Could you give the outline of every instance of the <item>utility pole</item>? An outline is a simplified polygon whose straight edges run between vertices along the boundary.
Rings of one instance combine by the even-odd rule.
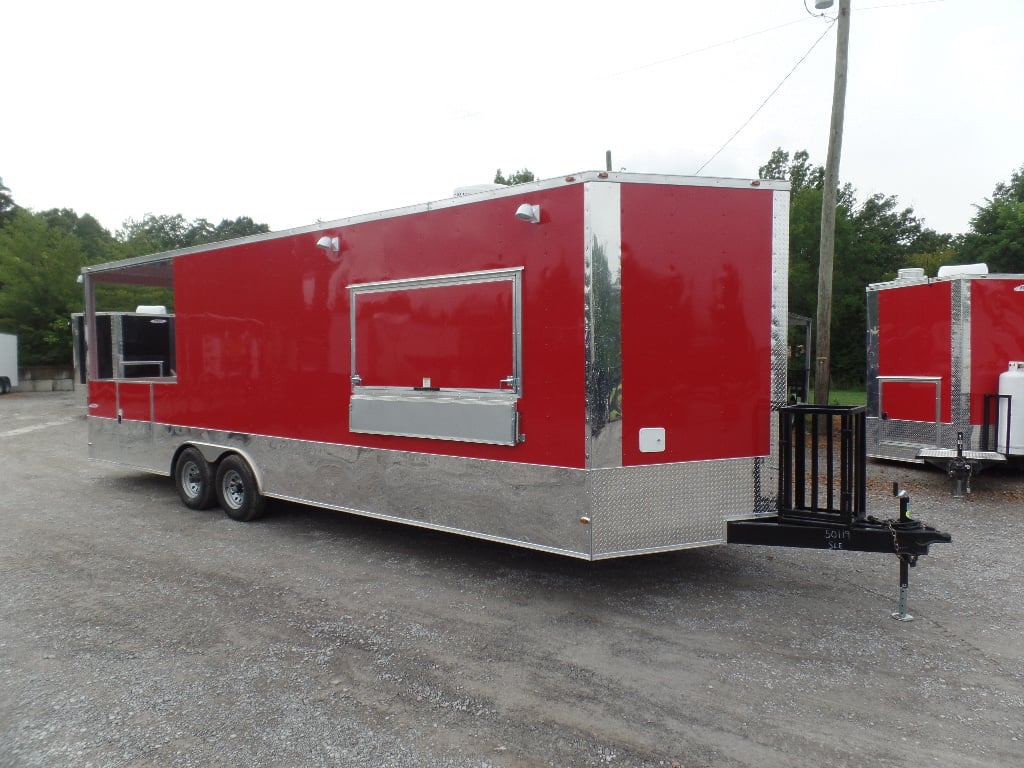
[[[814,405],[828,405],[830,385],[830,336],[834,253],[835,249],[835,224],[846,90],[851,0],[839,0],[838,25],[833,99],[828,150],[824,178],[821,223],[816,325],[816,362],[814,392]],[[818,8],[831,6],[831,1],[827,5],[816,3]]]

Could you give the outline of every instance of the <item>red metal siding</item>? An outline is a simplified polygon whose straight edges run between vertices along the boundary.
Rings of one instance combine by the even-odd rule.
[[[122,381],[119,385],[119,394],[120,408],[124,419],[139,421],[149,421],[151,417],[151,393],[152,385],[148,383],[130,383]]]
[[[950,383],[952,358],[951,282],[928,283],[879,291],[878,301],[879,327],[878,358],[878,376],[921,376],[940,377],[941,421],[947,423],[951,421]],[[882,384],[882,408],[885,415],[892,419],[933,422],[935,418],[934,385],[894,382]]]
[[[575,185],[346,226],[337,231],[342,243],[340,259],[332,262],[315,244],[320,234],[303,234],[179,257],[174,263],[178,385],[156,390],[157,421],[208,428],[390,449],[577,467],[584,467],[583,296],[583,223],[582,186]],[[349,284],[422,277],[519,266],[523,269],[523,395],[518,406],[526,442],[514,447],[469,444],[438,440],[353,434],[348,431],[350,345]],[[534,225],[514,220],[515,208],[527,201],[541,206],[544,224]],[[429,338],[421,338],[418,344],[437,344]]]
[[[997,393],[999,375],[1007,370],[1009,361],[1024,360],[1024,279],[997,279],[971,279],[971,313],[970,317],[971,371],[970,392],[971,424],[984,424],[984,395]],[[994,405],[991,417],[995,418]]]
[[[89,416],[103,418],[116,418],[117,412],[116,404],[117,400],[116,383],[112,381],[105,381],[89,380],[88,385],[88,392]]]
[[[622,232],[623,464],[630,465],[765,455],[769,453],[770,434],[771,306],[773,193],[768,190],[636,185],[622,189]],[[641,453],[638,446],[639,428],[665,427],[665,452]]]
[[[357,299],[356,335],[357,343],[356,368],[365,386],[377,386],[499,389],[499,382],[514,373],[513,284],[507,280],[493,283],[423,287],[360,295]]]

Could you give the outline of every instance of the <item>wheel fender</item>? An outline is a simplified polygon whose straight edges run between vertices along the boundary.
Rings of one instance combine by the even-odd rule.
[[[215,465],[225,456],[233,453],[239,455],[247,462],[255,477],[258,491],[262,494],[265,486],[263,473],[260,466],[246,450],[236,446],[228,446],[205,442],[183,443],[175,453],[175,462],[180,451],[189,446],[194,447],[199,450],[207,461]]]

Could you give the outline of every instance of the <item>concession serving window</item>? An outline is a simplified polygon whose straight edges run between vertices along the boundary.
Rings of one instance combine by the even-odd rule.
[[[521,267],[350,285],[352,398],[350,404],[350,430],[354,432],[510,445],[520,442],[516,404],[521,392]]]

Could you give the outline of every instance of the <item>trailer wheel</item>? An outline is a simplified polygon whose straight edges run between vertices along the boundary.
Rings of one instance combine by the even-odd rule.
[[[265,500],[258,489],[254,473],[246,461],[240,455],[232,454],[223,459],[217,469],[215,486],[218,502],[227,515],[236,520],[247,522],[259,518],[264,512]]]
[[[187,507],[197,510],[209,509],[215,503],[214,478],[214,472],[212,467],[205,459],[200,451],[192,446],[183,450],[176,460],[174,470],[175,485],[180,498]]]
[[[6,395],[10,393],[12,389],[12,386],[9,378],[3,375],[0,379],[0,394]]]

